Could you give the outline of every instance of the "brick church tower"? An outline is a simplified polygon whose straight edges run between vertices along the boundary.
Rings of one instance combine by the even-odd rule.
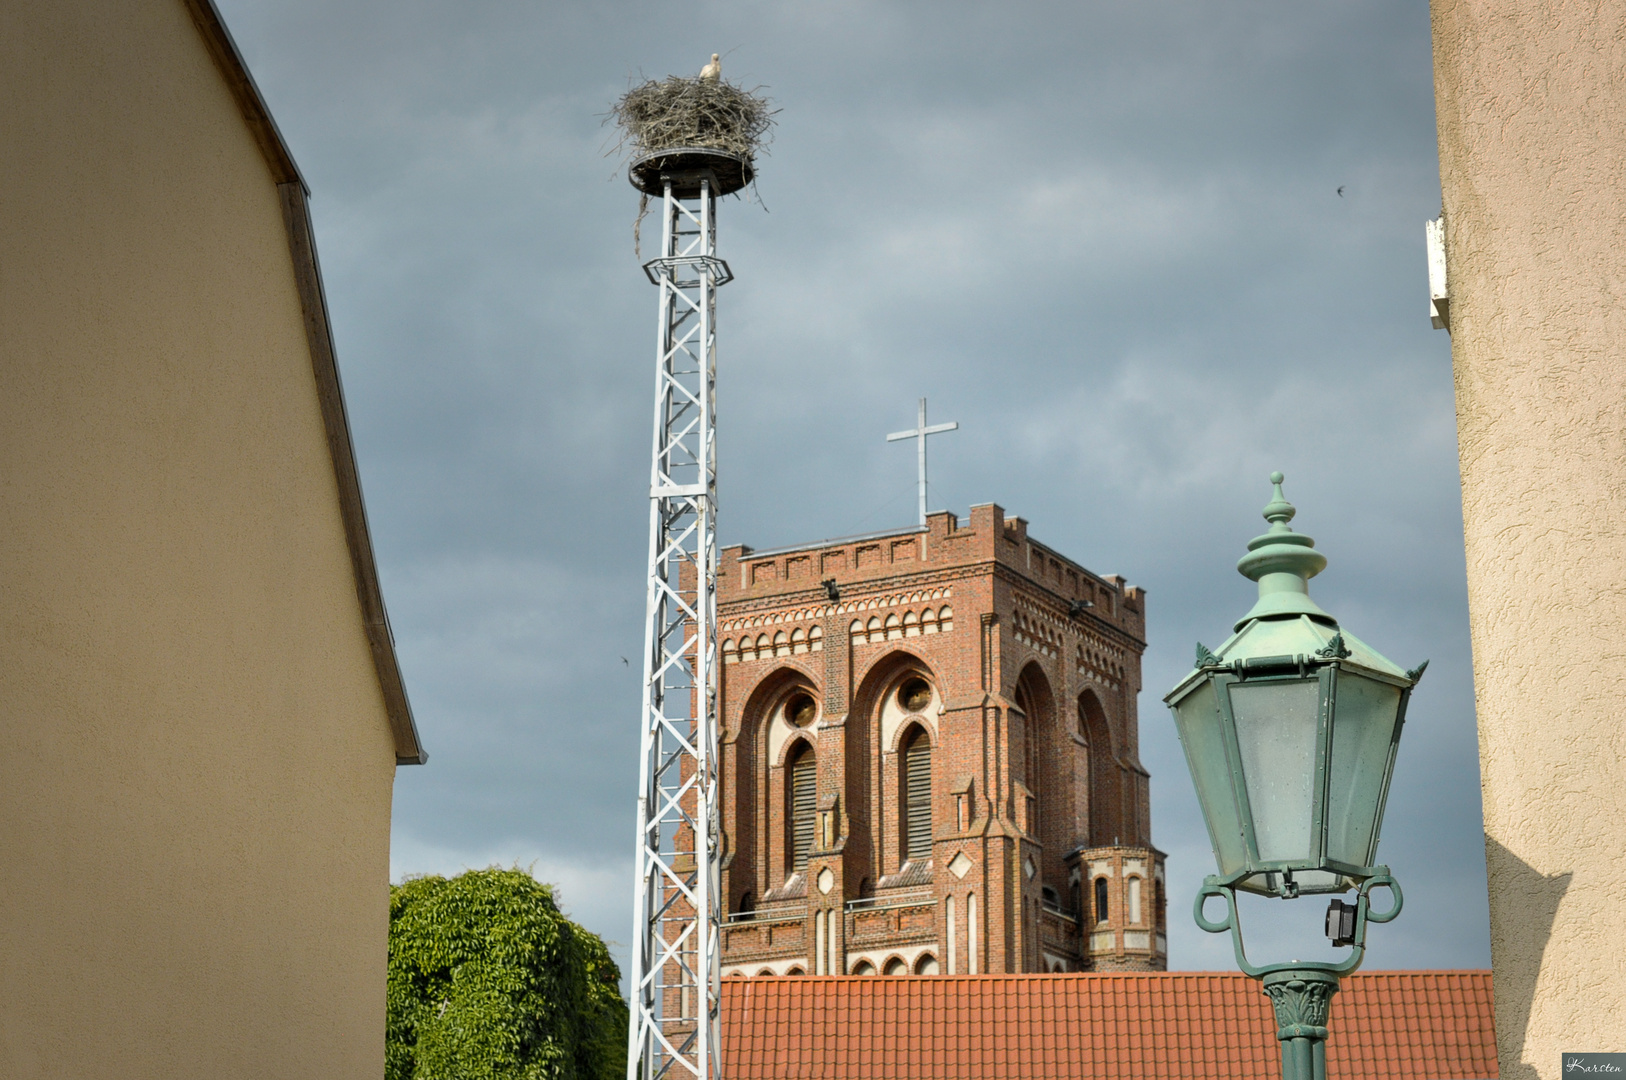
[[[1139,761],[1136,705],[1144,640],[1144,592],[1115,577],[1100,577],[1029,538],[1025,521],[982,504],[964,525],[951,513],[931,514],[926,526],[775,551],[724,548],[717,573],[723,823],[724,974],[941,974],[1165,969],[1164,855],[1151,846],[1147,772]]]

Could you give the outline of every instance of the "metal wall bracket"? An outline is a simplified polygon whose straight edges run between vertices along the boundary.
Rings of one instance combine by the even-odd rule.
[[[1430,294],[1430,320],[1433,328],[1450,330],[1450,299],[1448,290],[1445,239],[1445,224],[1442,212],[1442,217],[1425,222],[1425,234]]]

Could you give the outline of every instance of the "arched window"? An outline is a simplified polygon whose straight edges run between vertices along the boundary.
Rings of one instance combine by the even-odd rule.
[[[1038,719],[1032,697],[1024,684],[1018,684],[1016,691],[1016,702],[1023,715],[1024,722],[1023,759],[1023,781],[1036,798],[1039,793],[1040,782],[1038,765],[1039,757]]]
[[[905,861],[926,860],[931,856],[931,744],[924,730],[912,724],[901,752],[902,796],[900,800],[903,854]]]
[[[1127,879],[1127,922],[1131,925],[1139,925],[1142,921],[1142,879],[1137,876],[1132,876]]]
[[[814,838],[816,790],[816,759],[811,747],[805,742],[800,742],[787,765],[788,839],[790,870],[799,873],[805,869]]]
[[[916,961],[913,974],[920,975],[934,976],[939,974],[939,966],[935,956],[930,953],[923,953]]]
[[[909,974],[909,969],[907,964],[901,957],[893,957],[886,962],[883,970],[883,974],[889,976],[901,976]]]
[[[1046,818],[1056,810],[1048,804],[1052,799],[1061,796],[1060,802],[1065,806],[1065,793],[1048,791],[1043,770],[1045,745],[1051,738],[1051,719],[1049,689],[1042,673],[1033,665],[1023,671],[1015,689],[1015,701],[1023,716],[1023,746],[1022,778],[1030,797],[1027,809],[1027,828],[1029,833],[1043,841],[1047,839],[1045,831]]]
[[[1103,846],[1122,834],[1121,817],[1117,796],[1117,770],[1113,767],[1110,729],[1103,705],[1095,692],[1086,689],[1078,698],[1078,729],[1086,743],[1086,775],[1088,779],[1088,817],[1091,842]]]
[[[856,976],[873,976],[877,973],[875,967],[868,960],[862,960],[852,969],[852,974]]]
[[[753,916],[755,909],[755,901],[754,894],[748,890],[741,896],[735,912],[743,919],[749,919]]]
[[[1099,877],[1095,879],[1094,892],[1096,923],[1101,924],[1109,921],[1109,912],[1108,901],[1109,887],[1106,877]]]

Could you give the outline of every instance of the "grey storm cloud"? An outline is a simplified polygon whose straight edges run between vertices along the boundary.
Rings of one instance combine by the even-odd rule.
[[[1169,852],[1172,966],[1230,968],[1229,945],[1199,932],[1184,911],[1212,857],[1161,694],[1186,670],[1195,640],[1216,644],[1252,599],[1233,562],[1256,533],[1274,467],[1332,564],[1313,586],[1318,601],[1398,663],[1432,659],[1402,745],[1382,852],[1408,890],[1405,914],[1373,935],[1370,968],[1486,966],[1489,952],[1449,345],[1428,323],[1422,222],[1439,211],[1428,14],[1418,3],[541,3],[408,0],[221,0],[223,10],[308,180],[365,490],[398,645],[431,764],[397,774],[393,874],[518,862],[562,886],[566,907],[619,942],[628,934],[638,678],[643,582],[655,299],[632,252],[637,197],[622,177],[602,115],[632,77],[692,71],[722,51],[725,77],[764,89],[782,111],[755,197],[723,203],[719,246],[738,276],[719,300],[722,540],[770,546],[910,523],[914,457],[883,436],[911,423],[918,395],[961,429],[932,443],[934,510],[994,501],[1030,520],[1034,535],[1102,573],[1121,573],[1150,592],[1141,730],[1157,844]],[[1319,911],[1286,917],[1255,905],[1245,910],[1262,956],[1313,952]]]

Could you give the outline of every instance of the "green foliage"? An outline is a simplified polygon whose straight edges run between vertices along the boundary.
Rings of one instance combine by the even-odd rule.
[[[386,1080],[617,1080],[625,1075],[627,1008],[618,991],[619,972],[602,940],[571,922],[558,910],[551,889],[521,870],[492,868],[451,877],[423,877],[392,887],[389,940]]]

